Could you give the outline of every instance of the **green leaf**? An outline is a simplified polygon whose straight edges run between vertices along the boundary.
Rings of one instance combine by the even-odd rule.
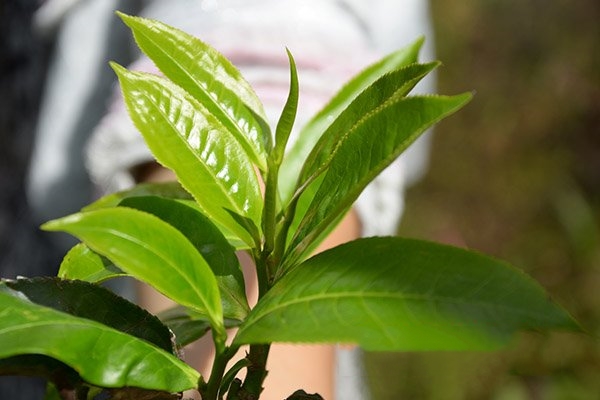
[[[195,341],[205,335],[210,330],[210,322],[201,314],[197,314],[187,308],[180,306],[176,306],[161,312],[156,316],[173,331],[177,345],[182,347]]]
[[[173,392],[179,392],[195,387],[199,378],[198,372],[181,361],[176,357],[144,341],[94,321],[74,316],[32,303],[20,293],[7,288],[4,284],[0,284],[0,302],[3,306],[0,315],[0,358],[31,354],[37,354],[51,357],[66,364],[77,372],[85,381],[97,386],[106,387],[118,387],[129,386]]]
[[[107,257],[124,271],[138,279],[147,283],[176,302],[202,313],[206,313],[214,329],[220,334],[224,335],[223,318],[218,286],[214,275],[204,259],[182,233],[167,223],[150,214],[125,207],[118,207],[75,214],[43,224],[42,229],[53,231],[65,231],[77,237],[93,250]]]
[[[250,160],[241,146],[212,114],[201,104],[177,86],[163,79],[150,74],[131,72],[113,63],[112,65],[119,78],[127,107],[134,123],[144,137],[150,149],[159,162],[175,172],[179,181],[193,196],[205,214],[224,226],[250,245],[254,244],[251,235],[233,219],[225,209],[229,209],[237,214],[252,219],[258,227],[262,211],[262,198],[257,176]]]
[[[286,264],[290,265],[297,261],[320,233],[345,213],[368,184],[372,180],[398,157],[426,129],[459,109],[472,98],[470,93],[453,96],[433,96],[401,98],[386,104],[366,116],[338,141],[336,150],[330,160],[322,182],[297,230],[294,234],[290,248],[286,256]]]
[[[106,195],[83,208],[82,211],[91,211],[104,208],[116,207],[122,200],[130,197],[145,196],[158,196],[166,198],[184,200],[192,200],[193,198],[191,194],[184,189],[179,182],[162,182],[158,183],[145,183],[139,184],[130,189]]]
[[[411,64],[384,75],[361,93],[352,102],[327,129],[308,156],[300,174],[299,180],[294,193],[298,198],[294,206],[293,220],[290,227],[290,232],[295,232],[307,211],[322,182],[323,172],[328,166],[340,143],[344,140],[344,136],[350,134],[355,127],[359,125],[370,115],[390,102],[395,101],[404,96],[426,75],[440,64],[436,62],[427,64]],[[307,254],[311,253],[336,225],[335,222],[322,229],[319,236],[313,239],[303,252]],[[344,215],[345,211],[339,214],[338,221]],[[289,242],[291,236],[285,240]]]
[[[297,69],[294,59],[290,51],[286,49],[290,65],[290,88],[288,96],[276,128],[276,139],[274,151],[274,158],[276,166],[280,164],[284,154],[287,143],[295,121],[298,104],[299,89]]]
[[[178,305],[163,311],[157,314],[158,318],[173,331],[177,345],[182,347],[193,342],[201,337],[208,332],[210,325],[205,315],[199,314],[188,308]],[[227,329],[239,326],[240,320],[225,319],[225,326]]]
[[[212,222],[205,216],[188,206],[174,200],[151,196],[127,198],[121,202],[122,206],[133,208],[153,214],[177,229],[192,243],[208,264],[215,275],[220,291],[224,317],[229,318],[243,320],[246,316],[249,310],[245,292],[244,278],[235,250]]]
[[[360,93],[385,74],[417,61],[419,51],[425,39],[421,38],[410,45],[394,52],[366,68],[349,81],[345,85],[324,107],[321,111],[312,118],[301,130],[297,140],[287,154],[281,167],[279,183],[282,200],[287,201],[291,196],[298,177],[298,173],[306,158],[325,130],[356,97]]]
[[[57,276],[64,279],[77,279],[92,283],[101,283],[110,279],[128,275],[114,265],[110,260],[98,254],[82,243],[78,243],[65,255],[60,266]]]
[[[569,329],[577,331],[578,326],[567,313],[549,300],[548,296],[536,282],[506,263],[466,250],[422,241],[397,238],[379,238],[359,239],[312,257],[282,278],[257,305],[240,328],[234,344],[278,342],[355,342],[367,350],[399,351],[434,350],[483,350],[494,349],[506,343],[517,330]]]
[[[28,279],[23,278],[13,281],[4,281],[5,285],[11,289],[21,293],[34,303],[73,315],[78,317],[90,319],[149,342],[166,351],[175,354],[171,339],[171,335],[167,327],[162,324],[158,318],[136,305],[116,295],[106,288],[86,282],[66,280],[45,277]]]
[[[264,132],[259,122],[255,119],[254,114],[266,121],[262,104],[253,90],[240,73],[229,61],[214,49],[200,40],[186,33],[157,21],[118,13],[126,25],[130,27],[140,48],[171,81],[183,88],[206,107],[229,131],[239,142],[261,170],[265,170],[267,150],[270,142],[270,132]]]
[[[110,194],[103,197],[82,209],[82,211],[91,211],[104,208],[116,207],[125,199],[132,197],[151,196],[156,196],[169,199],[174,199],[184,204],[197,210],[198,212],[203,213],[202,209],[193,199],[190,193],[185,190],[179,182],[146,183],[139,184],[130,189]],[[238,250],[248,249],[248,244],[242,241],[228,229],[216,221],[212,221],[215,223],[231,245]],[[235,218],[242,218],[236,214],[230,213]]]
[[[386,74],[358,95],[355,99],[326,130],[308,156],[300,174],[299,185],[303,185],[317,176],[328,167],[329,163],[343,140],[366,119],[373,113],[377,114],[378,110],[408,94],[419,81],[439,65],[439,61],[426,64],[412,64]]]

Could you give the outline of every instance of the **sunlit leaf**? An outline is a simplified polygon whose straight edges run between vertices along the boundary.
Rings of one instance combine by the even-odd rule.
[[[391,103],[408,94],[413,87],[424,77],[439,65],[438,61],[426,64],[412,64],[389,73],[383,76],[358,95],[351,104],[341,112],[337,119],[328,127],[308,156],[306,161],[302,168],[299,184],[302,185],[321,173],[328,165],[341,142],[356,129],[373,113]]]
[[[286,49],[290,65],[290,87],[288,96],[276,128],[276,139],[274,151],[275,164],[279,165],[283,157],[287,143],[295,121],[298,104],[299,89],[298,76],[295,61],[290,51]]]
[[[150,285],[179,304],[185,305],[202,313],[206,313],[213,327],[220,333],[224,333],[222,308],[216,279],[206,261],[184,235],[169,224],[150,214],[125,207],[117,207],[75,214],[43,224],[43,228],[47,230],[68,232],[77,237],[93,250],[107,257],[125,272]]]
[[[237,214],[250,218],[259,226],[262,209],[262,198],[257,176],[253,166],[244,150],[215,116],[211,114],[204,106],[181,89],[168,81],[150,74],[132,72],[112,63],[119,78],[127,107],[134,123],[144,137],[152,153],[161,164],[174,171],[179,181],[194,197],[205,214],[222,224],[249,244],[253,243],[250,234],[235,221],[225,209],[229,209]]]
[[[470,93],[453,96],[431,96],[402,98],[388,103],[367,116],[357,124],[338,141],[337,149],[330,160],[322,181],[298,229],[294,234],[288,255],[287,263],[292,264],[301,257],[316,237],[350,207],[367,185],[371,181],[389,165],[415,140],[429,127],[459,109],[471,99]]]
[[[0,301],[3,307],[0,313],[0,358],[31,354],[38,354],[48,356],[66,364],[77,372],[85,381],[97,386],[106,387],[118,387],[129,386],[173,392],[178,392],[195,387],[199,378],[199,373],[181,361],[176,357],[144,341],[94,321],[74,316],[32,303],[21,294],[0,283]]]
[[[479,254],[448,246],[421,241],[398,238],[368,238],[348,243],[315,256],[300,265],[280,280],[253,310],[238,332],[235,343],[300,342],[332,342],[357,343],[366,349],[388,351],[439,350],[485,350],[494,349],[505,344],[517,330],[578,329],[577,325],[566,312],[549,300],[548,296],[540,286],[521,272],[504,263]]]
[[[122,206],[130,207],[153,214],[177,229],[192,243],[208,264],[215,275],[220,290],[224,316],[230,318],[241,320],[247,315],[249,308],[246,298],[244,279],[239,262],[234,249],[213,223],[206,217],[192,208],[174,200],[151,196],[127,198],[121,202]]]
[[[291,196],[300,170],[306,158],[325,130],[356,97],[360,93],[383,75],[402,67],[417,62],[419,51],[425,39],[421,38],[410,45],[394,52],[366,68],[345,84],[343,88],[304,126],[300,132],[297,140],[288,152],[280,169],[280,191],[285,202]]]
[[[255,115],[265,120],[264,110],[260,101],[250,86],[230,62],[213,48],[193,36],[157,21],[143,18],[129,16],[119,13],[126,25],[130,27],[140,48],[170,80],[183,88],[205,106],[207,110],[217,118],[241,144],[245,150],[263,171],[266,167],[266,149],[270,143],[269,131],[263,132],[261,124],[255,120]]]
[[[66,279],[77,279],[92,283],[100,283],[110,279],[122,276],[127,276],[127,274],[114,265],[111,261],[95,252],[82,243],[78,243],[65,255],[59,269],[57,276]]]

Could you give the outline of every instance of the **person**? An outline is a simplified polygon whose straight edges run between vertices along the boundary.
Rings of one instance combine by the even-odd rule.
[[[358,0],[220,0],[179,0],[170,2],[148,1],[138,15],[157,19],[197,36],[220,51],[238,67],[262,100],[270,123],[274,125],[286,98],[289,82],[289,68],[284,48],[289,48],[296,60],[300,82],[300,102],[296,126],[301,126],[336,92],[347,79],[378,58],[426,34],[428,39],[422,53],[424,59],[432,58],[432,37],[426,2],[415,0],[377,0],[369,2]],[[265,399],[282,399],[299,388],[320,393],[323,397],[348,400],[369,398],[360,362],[360,349],[321,345],[302,346],[275,344],[270,355]],[[133,126],[115,89],[108,112],[94,129],[86,151],[86,161],[93,183],[104,192],[125,189],[140,180],[156,180],[173,179],[168,171],[156,168],[142,138]],[[319,250],[362,236],[394,234],[402,211],[404,188],[422,174],[426,164],[428,139],[426,135],[371,184],[360,197],[352,210]],[[53,155],[36,153],[32,166],[31,192],[41,205],[44,193],[36,183],[43,182],[48,187],[53,184],[42,161]],[[206,343],[201,342],[188,352],[194,366],[205,372],[209,368]],[[167,305],[155,295],[142,288],[138,301],[152,311],[158,311]],[[132,69],[153,70],[151,63],[141,55],[132,65]],[[52,143],[52,132],[40,126],[40,142]],[[432,92],[433,78],[429,77],[416,90]]]

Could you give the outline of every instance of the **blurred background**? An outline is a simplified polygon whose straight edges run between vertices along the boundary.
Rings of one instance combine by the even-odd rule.
[[[555,333],[549,335],[525,334],[518,337],[506,351],[489,353],[367,354],[367,363],[374,399],[490,399],[499,400],[540,399],[600,399],[600,248],[600,2],[593,0],[570,1],[512,0],[466,0],[455,2],[431,0],[437,55],[444,64],[438,72],[438,92],[450,94],[473,89],[477,94],[467,107],[435,128],[428,174],[408,192],[406,209],[399,231],[400,235],[444,242],[476,249],[506,260],[529,273],[578,319],[589,332],[590,336]]]
[[[600,345],[597,340],[600,329],[600,4],[595,0],[465,0],[457,2],[431,0],[437,55],[445,64],[438,72],[439,92],[451,94],[473,89],[477,95],[466,108],[437,127],[432,145],[429,171],[422,181],[408,191],[406,209],[398,234],[474,248],[506,260],[529,273],[583,324],[590,336],[561,333],[520,335],[505,352],[485,353],[366,354],[367,371],[375,400],[400,399],[583,399],[600,399]],[[32,275],[43,269],[54,273],[60,256],[46,237],[35,228],[25,203],[23,186],[40,97],[52,41],[41,41],[29,32],[32,14],[39,4],[36,0],[0,1],[0,267],[4,276]]]

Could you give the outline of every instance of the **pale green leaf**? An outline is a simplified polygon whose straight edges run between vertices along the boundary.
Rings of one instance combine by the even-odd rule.
[[[127,107],[134,123],[144,137],[150,149],[159,162],[175,172],[179,181],[194,197],[205,214],[227,228],[249,244],[253,243],[251,235],[234,220],[226,209],[252,220],[259,227],[262,210],[262,198],[256,173],[250,160],[241,146],[212,114],[201,104],[181,89],[164,79],[148,74],[128,71],[116,64],[112,64],[119,78]]]
[[[290,65],[290,87],[288,96],[276,128],[276,139],[274,151],[274,159],[276,164],[279,165],[283,157],[287,143],[295,121],[298,105],[299,87],[297,69],[294,59],[290,51],[286,49]]]
[[[265,170],[267,149],[270,142],[270,132],[264,132],[260,123],[256,120],[255,115],[265,120],[263,106],[253,90],[240,73],[229,61],[214,49],[200,40],[184,32],[154,20],[134,17],[119,13],[126,25],[130,27],[141,50],[153,61],[166,77],[184,89],[205,106],[229,131],[240,143],[260,169]]]
[[[366,116],[338,141],[337,148],[328,164],[323,180],[297,230],[294,234],[286,262],[288,267],[300,259],[315,238],[334,221],[338,220],[341,214],[345,213],[368,184],[389,165],[421,134],[428,128],[459,109],[472,98],[470,93],[453,96],[432,96],[401,98],[390,102]]]
[[[85,381],[97,386],[106,387],[122,387],[127,386],[172,392],[180,392],[197,386],[199,373],[176,357],[144,341],[91,320],[77,317],[32,303],[22,295],[9,289],[3,283],[0,287],[0,302],[2,306],[0,313],[0,358],[31,354],[49,356],[66,364],[77,372]]]
[[[280,169],[280,191],[284,201],[288,200],[293,192],[294,186],[298,178],[298,174],[307,156],[325,130],[356,97],[360,93],[385,74],[417,61],[419,51],[425,39],[421,38],[410,45],[394,52],[366,68],[349,81],[345,85],[302,129],[293,147],[288,152]]]
[[[301,264],[280,280],[257,305],[242,325],[234,342],[238,344],[277,342],[331,342],[356,343],[368,350],[397,351],[436,350],[489,350],[504,345],[517,330],[578,329],[577,325],[565,311],[553,303],[539,285],[520,271],[507,264],[480,254],[448,246],[410,239],[379,237],[359,240],[345,244],[315,256]]]
[[[82,243],[78,243],[66,254],[61,263],[57,276],[66,279],[76,279],[92,283],[100,283],[110,279],[122,276],[127,276],[127,274],[114,265],[111,261],[95,252]]]
[[[212,325],[220,334],[224,334],[223,317],[218,286],[214,274],[204,259],[184,235],[169,224],[150,214],[125,207],[116,207],[75,214],[43,224],[42,228],[46,230],[67,232],[77,237],[96,252],[107,257],[125,272],[136,278],[149,284],[174,301],[207,315]]]
[[[224,317],[229,318],[243,320],[249,311],[249,307],[246,299],[244,279],[238,258],[235,253],[235,249],[231,246],[215,225],[206,217],[194,209],[178,201],[152,196],[144,196],[142,197],[131,197],[123,200],[120,205],[133,208],[153,214],[177,229],[191,242],[207,263],[215,275],[220,291]]]

